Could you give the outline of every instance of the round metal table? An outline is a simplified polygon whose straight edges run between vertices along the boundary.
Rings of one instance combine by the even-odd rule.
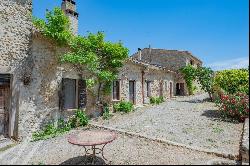
[[[85,158],[87,154],[92,156],[92,164],[94,164],[96,156],[96,154],[101,154],[104,160],[108,161],[104,156],[103,151],[104,153],[104,147],[109,143],[110,143],[117,138],[116,134],[113,132],[107,131],[102,131],[94,130],[90,131],[80,131],[79,133],[70,135],[68,138],[68,142],[74,145],[83,146],[85,150]],[[101,148],[95,147],[97,146],[101,146]],[[92,151],[92,153],[89,153],[89,151]]]

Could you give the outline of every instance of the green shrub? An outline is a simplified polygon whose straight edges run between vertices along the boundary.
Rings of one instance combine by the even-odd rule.
[[[112,114],[110,114],[110,110],[107,104],[104,104],[103,112],[103,116],[102,114],[104,120],[107,120],[111,118],[112,116]]]
[[[156,104],[156,98],[154,97],[150,97],[150,104]]]
[[[150,104],[157,105],[158,105],[163,102],[164,102],[164,98],[162,96],[160,97],[150,97]]]
[[[164,97],[162,95],[160,98],[159,96],[160,103],[164,102]]]
[[[222,94],[219,96],[221,97],[216,100],[216,104],[219,108],[219,110],[223,116],[224,117],[229,117],[237,120],[242,122],[246,119],[245,118],[249,117],[249,96],[243,93],[235,93],[237,94],[233,94],[225,95],[227,94]]]
[[[116,111],[123,112],[127,113],[133,111],[134,108],[132,103],[130,102],[129,102],[122,101],[118,103],[113,105],[114,110]]]
[[[80,127],[78,126],[83,126],[87,125],[89,120],[84,111],[80,110],[75,111],[75,115],[71,116],[68,121],[64,121],[63,119],[60,119],[55,122],[52,122],[46,125],[42,131],[39,131],[32,134],[33,141],[36,141],[51,138],[55,137],[66,132],[71,130],[73,128]]]
[[[238,92],[249,94],[249,71],[247,70],[237,69],[233,69],[231,70],[226,70],[217,72],[215,76],[214,83],[215,86],[219,87],[226,92],[230,94],[234,94]]]

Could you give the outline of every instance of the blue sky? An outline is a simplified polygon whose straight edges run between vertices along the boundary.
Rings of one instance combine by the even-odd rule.
[[[138,48],[145,48],[150,44],[152,48],[159,48],[179,50],[188,50],[203,61],[205,66],[208,66],[215,70],[245,67],[249,65],[249,2],[248,0],[76,0],[77,4],[77,10],[79,13],[79,35],[86,35],[87,31],[93,32],[104,31],[106,35],[106,40],[116,42],[120,40],[130,49],[130,55],[136,52]],[[61,6],[61,0],[33,0],[33,15],[44,19],[46,9],[50,10],[57,6]]]

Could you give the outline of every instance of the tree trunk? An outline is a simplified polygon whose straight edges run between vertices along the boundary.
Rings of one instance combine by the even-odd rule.
[[[211,92],[208,92],[210,100],[213,101],[213,97]]]
[[[100,101],[100,95],[102,83],[99,83],[98,91],[97,102],[99,105]]]

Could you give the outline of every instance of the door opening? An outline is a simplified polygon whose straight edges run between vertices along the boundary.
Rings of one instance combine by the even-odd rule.
[[[7,137],[8,135],[9,116],[9,106],[10,88],[10,75],[0,74],[0,140],[2,136]]]
[[[184,83],[177,83],[176,86],[176,95],[179,96],[184,96]]]
[[[134,104],[135,104],[135,81],[129,81],[129,101]]]

